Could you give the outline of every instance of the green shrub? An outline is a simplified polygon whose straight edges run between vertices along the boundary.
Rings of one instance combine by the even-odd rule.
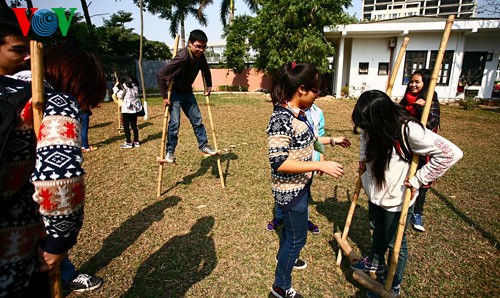
[[[472,110],[476,108],[479,104],[479,100],[473,96],[466,96],[465,99],[459,101],[459,105],[463,107],[466,110]]]
[[[219,87],[218,85],[218,90],[221,91],[227,91],[238,92],[236,91],[244,92],[248,91],[248,87],[247,86],[243,86],[237,85],[239,86],[227,85],[220,85]]]

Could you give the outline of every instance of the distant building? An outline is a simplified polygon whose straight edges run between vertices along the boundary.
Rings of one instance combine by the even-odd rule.
[[[445,26],[446,18],[432,17],[408,17],[399,19],[337,26],[325,29],[324,37],[335,46],[336,52],[332,88],[335,94],[340,98],[343,88],[348,87],[350,95],[357,96],[363,91],[371,89],[386,90],[397,55],[405,37],[411,38],[398,71],[391,97],[402,97],[412,72],[421,68],[433,69]],[[467,19],[455,19],[448,40],[436,87],[436,91],[441,101],[461,99],[468,95],[483,98],[491,98],[497,79],[497,69],[500,53],[500,19],[489,19],[469,18]]]
[[[477,0],[409,0],[405,1],[397,0],[363,0],[362,11],[362,18],[369,21],[393,19],[411,16],[443,16],[454,15],[458,18],[467,18],[474,17],[477,4]]]

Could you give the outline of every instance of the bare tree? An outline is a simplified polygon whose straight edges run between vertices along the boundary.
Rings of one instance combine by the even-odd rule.
[[[88,4],[87,6],[86,0],[80,0],[81,2],[82,9],[86,22],[86,23],[89,28],[92,27],[92,24],[88,9]]]

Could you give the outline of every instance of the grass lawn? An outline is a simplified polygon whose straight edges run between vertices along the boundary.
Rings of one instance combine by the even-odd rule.
[[[159,98],[149,98],[149,120],[139,120],[141,147],[130,150],[119,150],[125,136],[117,131],[115,103],[103,103],[90,119],[89,142],[99,150],[84,154],[87,186],[86,217],[77,245],[71,250],[70,257],[81,270],[104,277],[105,283],[100,290],[76,297],[268,297],[274,277],[275,263],[279,234],[265,230],[266,223],[272,218],[274,202],[271,193],[266,129],[273,105],[262,95],[227,95],[211,95],[211,108],[216,130],[226,188],[221,189],[216,158],[205,158],[198,153],[196,140],[188,120],[182,115],[175,165],[165,165],[162,197],[156,197],[159,166],[156,162],[161,144],[163,113]],[[499,111],[483,110],[466,111],[458,106],[442,106],[442,126],[440,133],[458,145],[464,152],[464,158],[429,190],[425,209],[426,233],[408,232],[410,251],[402,288],[405,297],[500,297],[499,282],[499,255],[500,219],[498,206],[500,173]],[[312,187],[313,201],[310,205],[310,218],[322,229],[319,235],[310,235],[301,256],[308,264],[307,269],[293,272],[293,287],[306,297],[364,297],[366,290],[354,280],[345,256],[340,268],[336,265],[337,245],[332,234],[343,229],[357,177],[359,138],[352,133],[350,115],[355,101],[321,98],[316,103],[325,113],[327,135],[349,137],[353,143],[351,149],[329,148],[325,156],[344,165],[345,174],[342,178],[316,177]],[[349,242],[359,255],[369,253],[370,241],[366,196],[362,192],[349,234]],[[210,142],[214,144],[204,97],[198,97]]]

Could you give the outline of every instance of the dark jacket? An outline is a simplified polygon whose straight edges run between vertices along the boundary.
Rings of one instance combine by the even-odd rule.
[[[180,91],[191,91],[193,82],[194,82],[200,69],[205,76],[207,87],[212,87],[212,80],[210,70],[204,54],[199,58],[196,58],[190,54],[188,48],[185,48],[180,50],[174,58],[166,65],[159,70],[156,75],[158,84],[163,98],[167,98],[168,86],[173,79],[173,90]]]

